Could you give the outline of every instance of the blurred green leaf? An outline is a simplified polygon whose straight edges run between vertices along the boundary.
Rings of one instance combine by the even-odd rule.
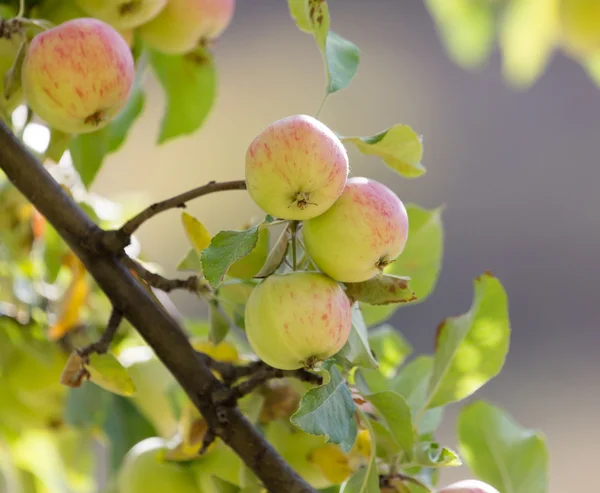
[[[415,462],[420,465],[426,467],[454,467],[461,466],[462,462],[457,453],[452,450],[442,446],[435,442],[422,442],[416,447],[415,456]]]
[[[464,407],[458,418],[458,430],[459,450],[466,464],[470,467],[477,477],[493,486],[501,492],[522,493],[547,493],[549,488],[548,479],[548,452],[545,439],[540,433],[522,427],[506,412],[484,401],[479,401]]]
[[[381,157],[388,166],[401,175],[407,178],[414,178],[423,175],[426,171],[421,162],[423,155],[423,150],[422,139],[409,125],[397,124],[375,135],[367,137],[341,137],[342,141],[354,144],[361,153]]]
[[[322,366],[325,381],[323,385],[310,389],[302,398],[298,410],[290,419],[295,426],[310,434],[328,436],[328,443],[338,444],[346,452],[350,451],[355,441],[357,434],[357,426],[354,417],[355,405],[350,392],[340,372],[331,360],[326,360]]]
[[[409,279],[393,275],[385,274],[363,282],[353,283],[345,283],[346,293],[353,300],[375,305],[384,305],[402,303],[407,303],[417,300],[409,285]]]
[[[110,392],[121,395],[128,396],[132,396],[135,392],[135,386],[133,381],[126,370],[112,353],[98,354],[94,353],[89,356],[89,363],[85,365],[90,375],[90,381]]]
[[[239,486],[235,485],[215,476],[214,475],[212,479],[214,485],[216,489],[215,493],[240,493],[241,490]]]
[[[390,325],[383,325],[369,332],[369,342],[372,349],[379,364],[379,371],[387,377],[392,377],[396,372],[398,368],[412,352],[413,349],[409,342],[404,338],[400,332]]]
[[[355,384],[361,394],[366,395],[384,391],[389,389],[390,382],[380,371],[372,369],[362,368],[358,368],[354,375]]]
[[[368,332],[358,303],[355,303],[352,308],[352,328],[347,342],[337,354],[336,358],[345,360],[343,365],[348,367],[357,366],[368,368],[378,368],[378,363],[373,355],[369,345]]]
[[[179,262],[176,268],[179,271],[187,271],[202,272],[202,265],[201,261],[200,256],[197,251],[192,247],[187,253],[183,259]]]
[[[219,287],[229,267],[236,261],[246,256],[256,247],[259,236],[259,226],[257,225],[247,230],[239,231],[222,231],[213,237],[209,246],[201,252],[202,270],[207,280],[213,288]]]
[[[218,302],[214,301],[209,304],[209,319],[211,328],[210,331],[209,338],[212,343],[216,345],[223,341],[226,337],[230,329],[230,324],[229,320],[222,310]]]
[[[369,460],[366,466],[361,468],[352,475],[341,487],[340,493],[380,493],[379,482],[379,474],[376,462],[376,451],[372,447]],[[365,414],[359,411],[359,412],[364,423],[367,427],[370,435],[371,443],[375,443],[376,436],[372,424],[373,422],[368,419]]]
[[[424,209],[414,204],[407,204],[406,207],[409,220],[409,233],[407,242],[403,252],[398,258],[385,269],[384,273],[411,277],[410,287],[414,292],[417,299],[412,303],[420,303],[427,299],[436,286],[441,267],[443,254],[443,227],[441,218],[442,208],[430,210]],[[366,324],[370,327],[378,324],[389,318],[401,305],[375,306],[361,303]]]
[[[111,403],[111,394],[100,387],[93,385],[82,385],[80,388],[70,388],[67,398],[64,418],[66,423],[78,427],[92,427],[101,426],[104,422],[109,411],[109,407]]]
[[[411,410],[403,397],[398,393],[391,391],[385,391],[364,396],[377,410],[398,447],[398,452],[402,451],[411,456],[414,447],[415,435],[412,424]]]
[[[171,139],[191,134],[200,128],[212,108],[216,95],[216,71],[212,55],[207,49],[199,48],[193,52],[179,56],[167,55],[154,51],[150,51],[150,62],[165,93],[166,99],[166,110],[162,120],[158,144],[162,144]]]
[[[487,272],[474,281],[474,299],[471,309],[466,314],[446,319],[438,329],[434,367],[429,386],[429,398],[426,407],[433,408],[463,399],[470,395],[499,373],[503,365],[509,348],[510,330],[507,296],[499,280]]]

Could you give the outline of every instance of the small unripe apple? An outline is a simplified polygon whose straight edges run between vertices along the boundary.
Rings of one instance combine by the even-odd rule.
[[[322,214],[330,208],[341,194],[346,183],[349,168],[346,150],[336,135],[326,126],[315,118],[304,115],[294,115],[274,122],[262,131],[251,143],[246,154],[246,181],[249,194],[259,207],[275,217],[293,220],[306,220]]]
[[[304,223],[302,231],[305,244],[309,255],[318,268],[334,279],[341,282],[360,282],[368,280],[381,272],[402,253],[408,236],[408,215],[403,203],[390,189],[378,182],[365,178],[350,178],[341,196],[327,212]]]
[[[476,480],[464,480],[451,485],[441,489],[438,493],[499,493],[498,490],[486,483]]]
[[[351,306],[348,298],[340,286],[333,280],[319,273],[309,272],[294,272],[286,274],[275,274],[268,277],[252,291],[245,308],[245,327],[250,345],[259,358],[277,369],[290,370],[313,366],[337,353],[347,341],[351,327]]]
[[[167,461],[163,458],[167,448],[166,443],[162,438],[152,437],[139,442],[126,454],[119,472],[118,483],[119,491],[130,493],[172,492],[183,493],[198,493],[195,478],[190,468],[180,463]]]
[[[10,113],[21,103],[23,98],[21,88],[17,89],[8,99],[5,98],[4,93],[5,86],[4,81],[5,75],[12,67],[15,61],[21,43],[21,39],[17,34],[13,34],[9,39],[2,37],[0,39],[0,111],[0,116],[3,112]],[[8,19],[15,16],[16,12],[8,6],[0,5],[0,19]]]
[[[89,18],[77,18],[39,34],[32,40],[25,58],[22,71],[22,82],[25,96],[32,110],[52,127],[67,133],[88,133],[105,126],[120,112],[129,97],[135,74],[134,62],[131,51],[123,37],[112,27],[101,21]]]
[[[230,23],[234,12],[235,0],[169,0],[165,8],[153,19],[139,28],[140,37],[147,45],[156,50],[168,54],[183,54],[191,51],[198,46],[201,42],[215,39],[220,36]]]
[[[576,55],[582,56],[591,55],[600,49],[600,2],[597,0],[561,0],[559,10],[559,17],[561,34],[566,49]]]
[[[157,16],[167,3],[167,0],[77,0],[78,6],[89,15],[106,22],[119,29],[131,29],[142,25]]]

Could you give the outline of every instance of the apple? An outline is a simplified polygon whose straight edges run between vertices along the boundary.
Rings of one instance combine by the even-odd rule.
[[[169,0],[165,8],[153,19],[139,28],[140,37],[150,47],[160,52],[168,54],[184,54],[191,51],[205,41],[212,40],[220,36],[230,23],[234,12],[235,0]]]
[[[21,38],[15,34],[8,39],[4,37],[0,38],[0,115],[5,112],[10,113],[22,102],[23,96],[20,88],[13,92],[7,100],[4,95],[4,88],[5,90],[4,79],[5,75],[12,67],[16,58],[21,42]],[[8,19],[13,17],[17,14],[10,6],[0,5],[0,19]]]
[[[148,22],[158,15],[167,3],[167,0],[77,0],[79,7],[88,14],[110,24],[116,28],[121,29],[132,29]]]
[[[171,491],[179,493],[200,493],[191,468],[187,465],[176,462],[167,461],[163,458],[167,448],[166,440],[156,437],[152,437],[143,440],[132,447],[124,458],[119,474],[118,481],[119,491],[130,493],[166,492]]]
[[[596,52],[600,49],[600,2],[597,0],[561,0],[559,10],[559,20],[561,33],[566,49],[574,54],[583,56],[590,55]]]
[[[52,127],[67,133],[86,133],[106,126],[123,108],[130,94],[135,74],[134,62],[131,51],[125,40],[114,28],[99,20],[87,18],[78,18],[66,22],[37,35],[30,44],[22,67],[22,83],[25,96],[31,109]]]
[[[268,364],[278,369],[291,370],[305,367],[309,368],[337,353],[347,341],[351,327],[351,304],[345,293],[337,283],[323,274],[311,272],[293,272],[285,274],[275,274],[268,277],[253,290],[246,305],[245,314],[245,328],[250,345],[259,358]]]
[[[214,449],[205,455],[201,456],[192,463],[192,470],[201,493],[216,493],[219,491],[213,483],[212,478],[214,476],[233,484],[240,485],[241,475],[244,465],[239,456],[228,446],[219,440],[215,445]]]
[[[499,493],[498,490],[486,483],[476,480],[464,480],[466,481],[461,481],[441,489],[438,493]]]
[[[335,134],[326,126],[315,118],[305,115],[294,115],[276,121],[268,126],[254,138],[247,151],[245,173],[248,192],[257,205],[267,213],[279,218],[294,220],[306,220],[322,214],[331,207],[343,191],[349,171],[348,157],[344,146]]]
[[[382,184],[366,178],[355,177],[348,180],[346,187],[340,197],[327,212],[303,223],[302,232],[307,252],[317,267],[327,275],[340,282],[363,282],[380,273],[402,253],[408,237],[408,216],[403,202],[388,188]]]

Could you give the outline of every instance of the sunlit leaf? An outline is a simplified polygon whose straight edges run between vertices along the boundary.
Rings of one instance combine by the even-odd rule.
[[[358,366],[368,368],[377,368],[378,364],[373,354],[369,344],[368,333],[367,328],[364,322],[359,305],[355,303],[352,308],[352,328],[347,342],[337,354],[336,359],[342,359],[347,367]]]
[[[355,283],[345,283],[346,293],[351,299],[373,305],[384,305],[400,303],[407,303],[416,301],[415,295],[409,285],[409,279],[393,275],[385,274],[363,282]]]
[[[113,393],[125,396],[132,396],[135,392],[135,385],[127,371],[112,353],[98,354],[94,353],[89,356],[89,362],[85,365],[90,375],[90,381]]]
[[[402,336],[400,332],[390,325],[384,325],[369,333],[369,342],[372,349],[379,364],[379,370],[384,376],[391,377],[396,373],[397,369],[413,351],[413,349],[409,342]]]
[[[377,410],[395,442],[398,447],[398,451],[403,451],[410,455],[414,445],[415,435],[412,424],[411,410],[403,397],[399,394],[392,391],[384,391],[364,396]]]
[[[204,225],[196,218],[184,211],[183,210],[181,217],[186,235],[192,246],[198,253],[207,248],[211,240],[210,234]]]

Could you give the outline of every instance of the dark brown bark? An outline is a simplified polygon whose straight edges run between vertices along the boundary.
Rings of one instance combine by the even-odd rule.
[[[4,124],[0,122],[0,165],[10,180],[48,220],[80,259],[119,312],[135,327],[182,386],[206,420],[211,430],[232,448],[254,472],[271,493],[316,493],[302,478],[301,479],[263,438],[235,406],[223,407],[215,403],[215,397],[228,390],[215,376],[190,345],[181,328],[162,306],[155,302],[114,253],[104,247],[104,233],[65,192],[45,169]],[[157,211],[176,206],[169,202],[156,208]]]

